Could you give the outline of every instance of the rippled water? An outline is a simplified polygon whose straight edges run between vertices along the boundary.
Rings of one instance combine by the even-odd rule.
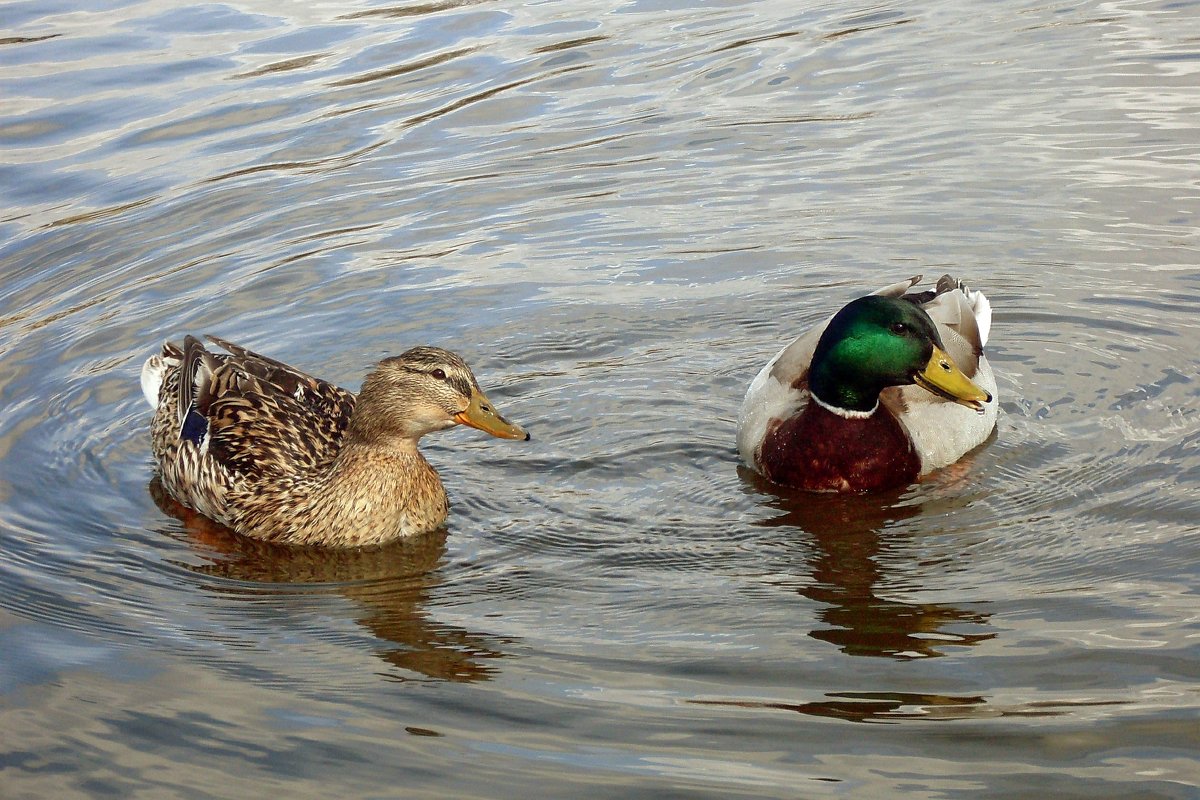
[[[824,797],[1200,797],[1200,375],[1200,137],[1200,3],[1184,2],[842,4],[771,2],[285,4],[44,3],[0,5],[0,255],[0,731],[0,793],[7,797]],[[535,435],[527,445],[459,431],[426,440],[454,504],[445,533],[377,551],[335,554],[271,548],[241,540],[164,502],[153,481],[137,369],[163,338],[210,331],[354,387],[370,362],[422,342],[448,346],[466,356],[496,404]],[[855,295],[916,273],[946,272],[986,290],[996,311],[991,347],[1003,408],[995,439],[963,462],[904,492],[864,499],[781,495],[736,465],[734,418],[747,382],[785,340]]]

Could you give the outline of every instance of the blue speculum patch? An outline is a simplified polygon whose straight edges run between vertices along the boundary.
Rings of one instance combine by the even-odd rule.
[[[199,446],[208,429],[207,420],[193,408],[189,409],[182,426],[180,434],[181,438],[190,441],[195,445]]]

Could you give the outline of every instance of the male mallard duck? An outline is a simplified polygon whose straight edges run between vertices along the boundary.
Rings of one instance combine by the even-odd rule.
[[[991,307],[981,292],[971,291],[950,276],[941,277],[934,291],[905,294],[922,279],[918,276],[853,301],[824,323],[797,338],[776,355],[754,379],[745,397],[738,422],[738,449],[745,463],[774,482],[812,491],[866,491],[907,485],[921,475],[951,463],[986,440],[997,422],[996,383],[983,351],[991,324]]]
[[[240,533],[265,540],[291,544],[345,547],[376,544],[437,529],[448,516],[448,498],[438,475],[417,449],[418,440],[427,433],[465,424],[502,438],[528,440],[530,435],[498,414],[480,389],[468,365],[455,354],[438,348],[418,347],[382,361],[367,375],[358,395],[216,337],[206,337],[231,354],[210,353],[195,337],[187,336],[182,348],[169,342],[144,364],[140,381],[147,400],[156,409],[152,424],[152,447],[164,487],[177,500]]]

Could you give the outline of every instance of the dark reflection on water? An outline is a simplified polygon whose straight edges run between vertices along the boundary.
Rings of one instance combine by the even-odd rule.
[[[787,711],[808,715],[856,722],[895,723],[907,720],[946,721],[1006,717],[1051,717],[1065,714],[1072,710],[1126,705],[1121,701],[1031,703],[1015,708],[998,708],[989,704],[984,696],[953,696],[880,692],[845,692],[827,694],[828,700],[800,703],[733,700],[689,700],[692,704],[739,708]]]
[[[498,672],[493,663],[505,655],[497,648],[506,642],[433,620],[426,607],[432,592],[437,589],[446,547],[446,530],[380,547],[345,550],[285,546],[243,537],[179,504],[164,491],[157,475],[147,487],[158,508],[184,523],[187,542],[204,563],[175,562],[198,574],[220,578],[222,582],[207,585],[209,591],[233,598],[243,597],[258,603],[269,603],[274,592],[289,594],[315,590],[332,590],[364,609],[354,621],[387,645],[376,651],[380,659],[406,673],[416,673],[433,679],[459,682],[488,680]],[[410,680],[402,674],[384,676],[399,681]]]
[[[764,527],[797,528],[811,536],[812,551],[806,560],[810,578],[796,590],[805,597],[825,605],[818,618],[832,627],[813,630],[809,636],[836,645],[848,655],[916,659],[943,655],[946,648],[977,645],[995,637],[996,633],[963,631],[953,626],[982,626],[988,622],[987,614],[935,603],[908,603],[881,596],[896,585],[887,574],[887,564],[917,548],[910,535],[894,524],[922,514],[921,504],[900,502],[904,490],[879,494],[846,496],[793,492],[768,482],[745,467],[739,467],[742,478],[761,491],[775,496],[768,504],[783,513],[759,521]],[[905,586],[906,591],[918,590],[922,587]]]

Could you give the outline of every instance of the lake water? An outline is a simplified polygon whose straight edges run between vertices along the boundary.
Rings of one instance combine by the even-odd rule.
[[[1071,3],[581,2],[288,3],[40,0],[0,5],[0,794],[6,798],[505,797],[1198,798],[1200,787],[1200,3],[1128,0]],[[137,371],[164,338],[210,331],[354,388],[374,360],[426,342],[461,352],[501,410],[534,433],[531,443],[502,442],[465,429],[425,440],[453,502],[445,532],[377,551],[332,553],[265,548],[159,506]],[[900,493],[854,498],[787,496],[737,466],[734,420],[748,381],[785,341],[853,297],[910,275],[948,272],[987,292],[996,312],[990,347],[1003,409],[994,439],[960,464]]]

